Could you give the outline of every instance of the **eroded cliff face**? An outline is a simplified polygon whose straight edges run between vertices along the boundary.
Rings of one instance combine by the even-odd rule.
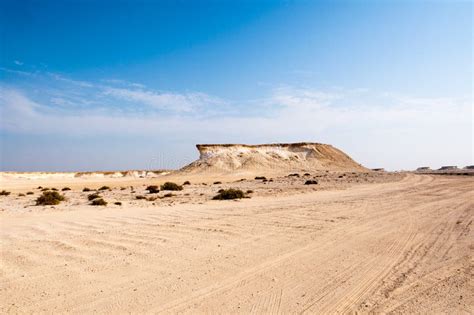
[[[360,171],[365,171],[366,169],[352,159],[346,154],[340,150],[330,145],[318,143],[286,143],[254,145],[236,144],[198,144],[197,148],[200,154],[200,158],[182,169],[184,171],[196,172],[203,171],[213,171],[230,172],[242,170],[255,171],[268,171],[281,172],[311,170]]]

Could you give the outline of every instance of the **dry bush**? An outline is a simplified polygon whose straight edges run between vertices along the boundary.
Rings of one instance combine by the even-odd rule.
[[[215,181],[213,184],[215,185],[222,184],[222,182],[220,181]]]
[[[0,196],[7,196],[11,194],[12,193],[4,190],[3,189],[0,193]]]
[[[29,195],[33,195],[35,193],[30,191],[25,194]]]
[[[107,203],[104,199],[100,198],[97,198],[92,200],[91,205],[96,206],[106,206],[107,204]]]
[[[186,181],[181,185],[185,186],[183,185],[190,185],[191,184],[190,181]]]
[[[43,194],[36,199],[36,205],[56,205],[65,200],[65,197],[57,192],[58,191],[44,191]]]
[[[171,182],[167,182],[162,185],[161,186],[161,190],[178,191],[183,190],[183,187],[175,183]]]
[[[141,195],[137,195],[136,198],[138,200],[146,199],[146,197]]]
[[[99,190],[111,190],[109,186],[103,186],[98,189]]]
[[[318,184],[318,181],[316,180],[308,180],[303,184],[308,185],[314,185]]]
[[[123,204],[120,202],[115,202],[114,205],[122,206],[121,205]]]
[[[82,191],[85,192],[89,192],[92,190],[90,188],[86,187],[85,188],[84,187]]]
[[[88,195],[88,200],[91,201],[98,198],[102,198],[101,197],[98,193],[95,193]]]
[[[243,191],[238,189],[234,189],[230,188],[232,189],[227,189],[222,191],[215,196],[214,195],[213,200],[224,200],[239,199],[244,198],[246,197]]]
[[[254,180],[267,180],[265,176],[258,176],[254,178],[256,179]]]
[[[159,193],[160,189],[159,191],[158,186],[154,185],[151,185],[147,187],[146,190],[151,194]]]
[[[62,187],[62,191],[69,191],[72,189],[68,187],[64,187],[63,189]]]

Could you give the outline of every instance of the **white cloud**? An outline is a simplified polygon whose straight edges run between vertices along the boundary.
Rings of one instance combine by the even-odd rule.
[[[219,99],[203,93],[190,93],[182,94],[166,92],[162,93],[159,93],[147,90],[139,89],[129,89],[106,87],[103,92],[105,95],[139,104],[144,104],[158,109],[176,112],[195,112],[202,107],[222,103]]]
[[[412,168],[425,164],[435,166],[442,164],[472,164],[472,99],[438,98],[415,98],[392,94],[378,95],[367,90],[337,91],[322,91],[285,87],[276,89],[269,95],[251,106],[262,106],[266,111],[266,115],[241,115],[238,109],[233,111],[222,111],[220,116],[216,117],[209,114],[208,105],[219,107],[222,102],[226,107],[229,103],[203,93],[161,93],[139,89],[124,89],[108,87],[98,92],[104,97],[132,102],[135,107],[148,106],[159,110],[144,113],[139,110],[125,111],[119,107],[96,107],[87,109],[52,107],[30,99],[18,90],[5,88],[1,91],[0,106],[2,113],[2,129],[12,133],[37,134],[50,134],[104,136],[121,134],[133,137],[151,135],[177,143],[188,142],[191,149],[194,142],[235,142],[250,143],[312,141],[330,143],[345,150],[357,160],[368,166],[381,166],[389,169]],[[54,102],[63,106],[70,106],[69,101],[58,98]]]
[[[14,64],[19,65],[17,66],[21,66],[25,64],[24,63],[18,60],[14,60]]]

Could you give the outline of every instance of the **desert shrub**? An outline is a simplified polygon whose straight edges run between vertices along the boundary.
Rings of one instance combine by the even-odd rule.
[[[207,183],[202,183],[202,185],[207,186]]]
[[[266,177],[264,176],[259,176],[255,177],[255,180],[266,180]]]
[[[68,187],[64,187],[63,189],[62,187],[62,191],[69,191],[72,189]]]
[[[267,180],[270,182],[271,182],[275,181],[272,179]]]
[[[345,176],[343,175],[339,175],[338,178],[343,178]]]
[[[216,185],[221,184],[223,183],[221,181],[217,181],[212,184]]]
[[[137,200],[146,199],[146,197],[141,195],[137,195],[136,198]]]
[[[225,190],[223,189],[219,189],[218,192],[219,193],[223,192]]]
[[[120,202],[115,202],[114,205],[122,206],[121,205],[123,204]]]
[[[103,186],[98,189],[99,190],[110,190],[110,187],[108,186]]]
[[[292,173],[294,174],[289,174],[288,177],[299,177],[301,176],[297,173]]]
[[[190,181],[186,181],[181,185],[190,185],[191,184]]]
[[[126,187],[121,187],[120,190],[126,190]]]
[[[159,191],[158,186],[154,185],[151,185],[147,187],[146,190],[149,191],[150,194],[159,193],[160,189]]]
[[[22,197],[27,196],[23,193],[19,193],[18,196],[20,197]]]
[[[312,174],[308,173],[305,173],[304,176],[310,176]]]
[[[29,195],[33,195],[35,193],[30,191],[25,194]]]
[[[50,190],[49,188],[45,187],[40,190],[43,192]]]
[[[42,186],[38,186],[37,189],[42,189],[43,187]]]
[[[160,197],[157,196],[152,197],[146,198],[147,201],[154,201]]]
[[[3,189],[0,193],[0,196],[7,196],[11,194],[12,193],[4,190]]]
[[[97,198],[92,200],[91,205],[98,206],[106,206],[107,204],[107,203],[104,199],[100,198]]]
[[[58,189],[53,187],[53,188],[50,189],[53,191],[58,191]]]
[[[36,205],[56,205],[65,200],[65,197],[57,192],[58,191],[44,191],[43,194],[36,199]]]
[[[244,198],[245,196],[244,192],[238,189],[231,189],[233,188],[224,190],[213,197],[213,200],[224,200],[237,199]]]
[[[162,185],[161,186],[161,190],[179,191],[183,189],[183,187],[172,182],[167,182]]]
[[[88,200],[91,201],[98,198],[102,198],[101,197],[98,193],[93,193],[89,195],[88,196]]]
[[[269,181],[267,179],[263,179],[262,182],[265,183]]]
[[[303,184],[308,185],[314,185],[318,184],[318,181],[316,180],[308,180]]]
[[[246,193],[249,194],[253,193],[255,191],[251,190],[247,190]]]
[[[163,195],[163,198],[173,197],[175,195],[171,193],[165,193],[167,194]]]
[[[90,188],[86,187],[85,188],[84,187],[82,191],[85,192],[89,192],[92,190]]]

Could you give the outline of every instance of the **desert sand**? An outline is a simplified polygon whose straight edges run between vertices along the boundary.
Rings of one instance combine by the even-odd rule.
[[[223,161],[215,170],[214,156],[206,155],[182,171],[146,176],[29,176],[4,175],[0,188],[11,191],[10,196],[0,196],[1,239],[1,313],[219,313],[223,314],[340,313],[474,313],[472,221],[474,212],[474,177],[409,173],[372,172],[352,161],[318,166],[306,160],[301,164],[291,161],[292,167],[298,167],[296,176],[285,168],[265,168],[264,158],[258,153],[259,164]],[[64,194],[67,200],[56,206],[36,206],[34,201],[41,192],[36,186],[55,188],[71,187]],[[148,195],[145,186],[170,181],[182,184],[186,179],[192,183],[164,198],[165,191]],[[236,200],[211,200],[218,190],[232,187],[252,191],[247,198]],[[110,203],[106,206],[91,206],[82,187],[98,188],[104,185],[110,186],[110,190],[101,191],[101,195]],[[204,164],[206,172],[198,172],[195,166]],[[317,185],[304,185],[308,179],[317,180]],[[256,180],[254,176],[265,176],[268,181]],[[285,148],[285,159],[292,159]],[[18,196],[31,190],[32,195]],[[256,153],[250,152],[252,162]]]

